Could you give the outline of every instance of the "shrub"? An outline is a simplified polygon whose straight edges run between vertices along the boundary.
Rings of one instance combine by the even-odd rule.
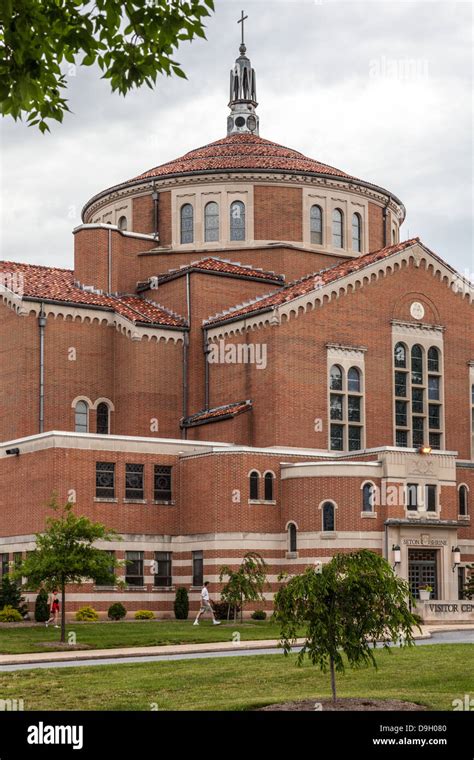
[[[254,620],[265,620],[267,617],[267,613],[263,610],[257,610],[252,613],[251,618]]]
[[[220,601],[213,604],[213,608],[216,619],[221,620],[226,620],[228,617],[228,612],[229,606],[227,602]],[[234,608],[235,607],[231,606],[229,619],[234,621]],[[240,607],[237,606],[235,614],[237,615],[240,611]]]
[[[149,610],[139,610],[135,612],[134,618],[137,620],[149,620],[154,618],[155,616],[153,611]]]
[[[36,598],[35,603],[35,608],[34,615],[36,622],[45,622],[49,620],[50,614],[50,610],[48,602],[48,594],[44,588],[41,588]]]
[[[127,612],[125,606],[119,602],[116,602],[109,607],[108,611],[108,615],[109,619],[116,620],[120,620],[126,617]]]
[[[179,587],[176,592],[174,604],[174,608],[175,618],[179,620],[187,620],[189,612],[189,601],[188,592],[185,587]]]
[[[76,613],[74,618],[78,621],[90,621],[88,622],[96,621],[100,618],[96,610],[89,606],[84,606],[86,607],[80,608]]]
[[[22,622],[22,616],[18,610],[14,609],[11,605],[6,605],[8,606],[4,606],[2,610],[0,610],[0,622]]]
[[[12,607],[19,612],[22,617],[26,615],[28,608],[22,595],[19,585],[7,574],[3,576],[0,586],[0,609],[7,607]]]

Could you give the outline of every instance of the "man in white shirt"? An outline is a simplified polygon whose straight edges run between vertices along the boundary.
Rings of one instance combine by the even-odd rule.
[[[212,616],[214,626],[215,625],[219,625],[221,622],[216,620],[211,604],[209,594],[208,587],[209,583],[210,582],[206,581],[203,586],[201,592],[201,604],[200,608],[193,625],[199,625],[199,620],[202,614],[206,612],[210,612]]]

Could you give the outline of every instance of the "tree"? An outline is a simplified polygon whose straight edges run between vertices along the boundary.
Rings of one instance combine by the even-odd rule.
[[[2,577],[0,588],[0,609],[6,606],[10,606],[21,614],[23,618],[26,614],[28,608],[22,595],[21,590],[17,582],[7,574]]]
[[[94,3],[84,0],[1,0],[0,5],[0,112],[17,120],[25,113],[30,126],[37,125],[42,132],[49,129],[46,119],[62,122],[65,111],[70,111],[64,96],[67,85],[68,66],[73,72],[76,65],[90,66],[96,63],[110,82],[112,90],[124,95],[133,88],[145,84],[151,88],[156,82],[158,74],[186,76],[179,63],[174,60],[174,52],[181,42],[205,37],[204,19],[214,10],[214,0],[98,0]]]
[[[46,519],[46,532],[36,535],[36,549],[26,558],[15,572],[16,577],[27,577],[27,588],[39,587],[44,581],[49,589],[57,588],[61,593],[61,642],[65,643],[66,584],[81,584],[86,579],[102,578],[111,573],[111,568],[120,564],[115,557],[93,545],[97,541],[121,540],[115,531],[107,529],[103,524],[91,522],[87,517],[74,515],[72,503],[68,503],[61,509],[53,498],[50,505],[57,515]]]
[[[39,592],[36,598],[35,603],[35,607],[34,616],[36,622],[45,622],[49,620],[50,614],[50,610],[48,600],[48,594],[45,588],[42,587]]]
[[[174,608],[175,618],[181,620],[187,620],[189,612],[189,598],[187,589],[184,587],[179,587],[176,592],[174,603]]]
[[[468,577],[463,589],[463,597],[469,600],[474,599],[474,564],[467,565],[467,567],[470,572],[469,577]]]
[[[226,565],[221,567],[219,579],[221,583],[223,579],[226,575],[228,579],[221,592],[221,599],[228,604],[228,617],[229,619],[231,606],[234,608],[234,620],[236,620],[237,612],[237,608],[240,607],[241,622],[243,619],[243,611],[244,603],[252,601],[263,601],[263,591],[266,581],[266,575],[267,565],[261,556],[255,552],[248,552],[244,557],[239,569],[236,572]]]
[[[285,653],[288,655],[301,627],[305,630],[305,642],[298,656],[298,664],[302,665],[305,655],[324,672],[330,671],[333,701],[336,701],[336,672],[345,673],[344,654],[352,668],[371,664],[377,667],[373,651],[377,641],[382,641],[384,647],[389,647],[392,641],[405,645],[413,644],[413,627],[418,623],[407,605],[410,597],[408,583],[396,576],[387,561],[371,551],[362,550],[347,554],[336,554],[331,561],[317,568],[308,567],[304,573],[290,578],[278,591],[275,598],[275,618],[281,625],[281,640]]]

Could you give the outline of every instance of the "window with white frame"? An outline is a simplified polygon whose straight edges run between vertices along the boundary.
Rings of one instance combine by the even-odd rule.
[[[468,487],[464,484],[459,486],[458,495],[458,512],[459,516],[464,517],[469,517],[469,491]]]
[[[361,252],[362,248],[362,220],[360,214],[356,212],[352,216],[352,250],[356,252]]]
[[[190,203],[186,203],[181,206],[180,213],[180,240],[181,244],[189,244],[194,242],[194,211],[193,207]]]
[[[204,215],[204,238],[205,242],[214,242],[219,240],[219,207],[217,202],[212,201],[205,204]]]
[[[75,432],[88,433],[89,413],[89,409],[88,405],[85,401],[81,400],[76,403],[75,410]]]
[[[310,242],[313,244],[322,244],[323,240],[323,213],[321,207],[316,204],[311,206],[310,213]]]
[[[344,248],[344,215],[342,210],[338,208],[333,210],[332,219],[332,241],[333,247],[340,248]]]
[[[241,201],[233,201],[230,207],[230,241],[245,241],[245,204]]]

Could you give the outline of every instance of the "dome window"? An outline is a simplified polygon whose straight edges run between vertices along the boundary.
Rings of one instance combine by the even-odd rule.
[[[245,241],[245,204],[241,201],[234,201],[230,207],[230,241]]]
[[[205,242],[213,242],[219,240],[219,205],[213,201],[206,204],[204,212]]]
[[[352,250],[356,252],[361,252],[362,248],[362,222],[361,217],[359,213],[354,213],[352,216]]]
[[[333,210],[332,221],[332,237],[333,247],[338,248],[343,248],[344,244],[343,223],[343,213],[341,209],[337,208]]]
[[[117,227],[118,225],[119,230],[124,231],[126,231],[128,227],[127,219],[126,216],[122,215],[118,220]]]
[[[180,240],[181,244],[188,244],[194,242],[194,210],[191,204],[188,203],[181,206],[180,213]]]
[[[310,213],[310,242],[313,244],[322,244],[322,208],[318,205],[312,205]]]

